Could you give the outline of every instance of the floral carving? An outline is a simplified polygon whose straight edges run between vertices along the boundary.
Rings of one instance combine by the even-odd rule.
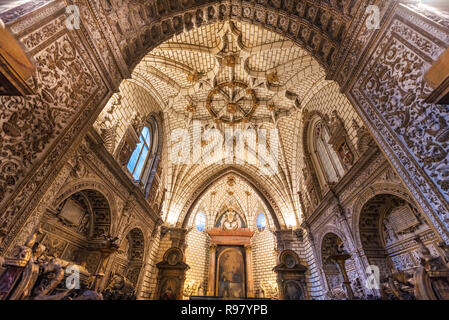
[[[423,101],[431,91],[430,87],[423,81],[423,74],[427,64],[418,54],[396,39],[392,39],[381,59],[365,82],[365,94],[377,108],[391,127],[404,141],[406,145],[413,153],[429,175],[435,178],[437,183],[445,193],[449,196],[449,166],[447,162],[449,134],[449,128],[445,119],[449,119],[449,111],[446,106],[427,105]]]
[[[37,72],[31,81],[35,84],[39,83],[38,95],[30,97],[4,97],[0,100],[3,106],[0,112],[1,126],[3,133],[0,143],[2,161],[0,163],[0,202],[4,199],[6,194],[12,191],[19,180],[24,177],[27,171],[52,139],[59,135],[70,119],[80,107],[93,93],[97,87],[85,64],[67,35],[59,38],[44,50],[35,55]]]

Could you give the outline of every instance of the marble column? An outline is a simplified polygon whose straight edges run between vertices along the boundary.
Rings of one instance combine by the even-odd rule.
[[[249,245],[245,245],[246,263],[247,292],[247,297],[250,298],[255,297],[254,290],[254,284],[252,270],[253,269],[252,262],[252,247]]]
[[[216,253],[217,245],[215,244],[211,244],[209,250],[209,270],[208,285],[207,296],[214,296],[215,294],[214,290],[215,276],[215,269]]]

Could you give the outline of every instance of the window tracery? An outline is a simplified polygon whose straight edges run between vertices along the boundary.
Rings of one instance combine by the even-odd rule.
[[[313,125],[313,140],[311,145],[312,147],[312,158],[314,161],[314,166],[318,174],[318,177],[321,177],[320,181],[323,186],[330,183],[337,183],[343,176],[345,171],[340,160],[338,155],[329,143],[330,135],[326,124],[320,119]]]
[[[149,187],[151,185],[154,174],[158,166],[159,138],[158,125],[156,121],[153,117],[150,117],[148,121],[145,121],[141,131],[134,149],[132,152],[127,152],[130,154],[126,165],[127,169],[136,183],[140,186],[145,193],[145,196],[148,197]],[[136,124],[133,124],[131,131],[136,132],[134,128]]]

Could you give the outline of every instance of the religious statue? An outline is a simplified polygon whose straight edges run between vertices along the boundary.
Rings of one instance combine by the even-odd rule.
[[[205,284],[206,283],[202,282],[199,287],[198,290],[198,295],[200,296],[204,296],[205,292]]]
[[[187,281],[184,287],[183,294],[184,297],[189,297],[196,294],[198,290],[198,285],[197,281],[193,280],[195,281]]]
[[[390,223],[391,222],[387,219],[384,220],[384,225],[385,241],[387,245],[398,239],[398,237]]]
[[[341,129],[344,128],[344,124],[340,117],[339,116],[337,110],[333,110],[331,114],[331,118],[329,122],[329,126],[331,129],[331,136],[340,133]]]
[[[73,266],[78,268],[83,276],[88,272],[84,267],[63,260],[49,254],[45,246],[37,241],[38,237],[42,232],[38,228],[27,240],[25,245],[15,247],[15,254],[11,257],[4,257],[3,262],[4,271],[0,276],[0,300],[55,300],[68,299],[72,300],[89,299],[94,296],[102,299],[101,295],[94,293],[86,288],[84,283],[81,284],[82,288],[76,290],[67,288],[64,284],[65,273],[68,266]]]
[[[134,284],[125,277],[124,277],[119,274],[114,274],[109,281],[109,283],[105,290],[102,293],[104,300],[136,300]]]
[[[416,236],[414,240],[418,243],[419,247],[420,262],[421,266],[416,269],[414,274],[415,284],[415,294],[418,300],[449,300],[449,268],[441,257],[437,256],[433,256],[420,237]]]
[[[337,238],[336,243],[335,250],[337,254],[348,254],[347,250],[346,249],[343,241],[339,238]]]
[[[171,287],[172,286],[167,286],[169,287],[166,287],[162,294],[161,293],[160,300],[176,300],[176,297]]]
[[[102,237],[106,240],[102,241],[102,243],[103,247],[109,249],[118,249],[119,247],[119,246],[116,242],[118,239],[118,237],[114,237],[110,235],[104,234],[102,234]]]
[[[389,300],[393,299],[406,300],[415,300],[414,292],[413,273],[403,271],[396,268],[391,260],[392,259],[387,259],[387,265],[390,270],[390,276],[383,280],[381,286],[381,293],[382,299],[387,299]]]
[[[351,285],[353,289],[354,294],[354,298],[355,297],[359,299],[363,299],[365,295],[364,292],[362,284],[359,278],[357,277],[352,281]]]

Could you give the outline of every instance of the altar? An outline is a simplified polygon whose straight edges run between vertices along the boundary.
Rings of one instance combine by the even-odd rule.
[[[210,238],[209,271],[207,296],[221,297],[225,299],[229,299],[254,298],[254,285],[252,271],[252,263],[251,240],[254,232],[246,228],[239,228],[232,230],[217,227],[208,231]]]

